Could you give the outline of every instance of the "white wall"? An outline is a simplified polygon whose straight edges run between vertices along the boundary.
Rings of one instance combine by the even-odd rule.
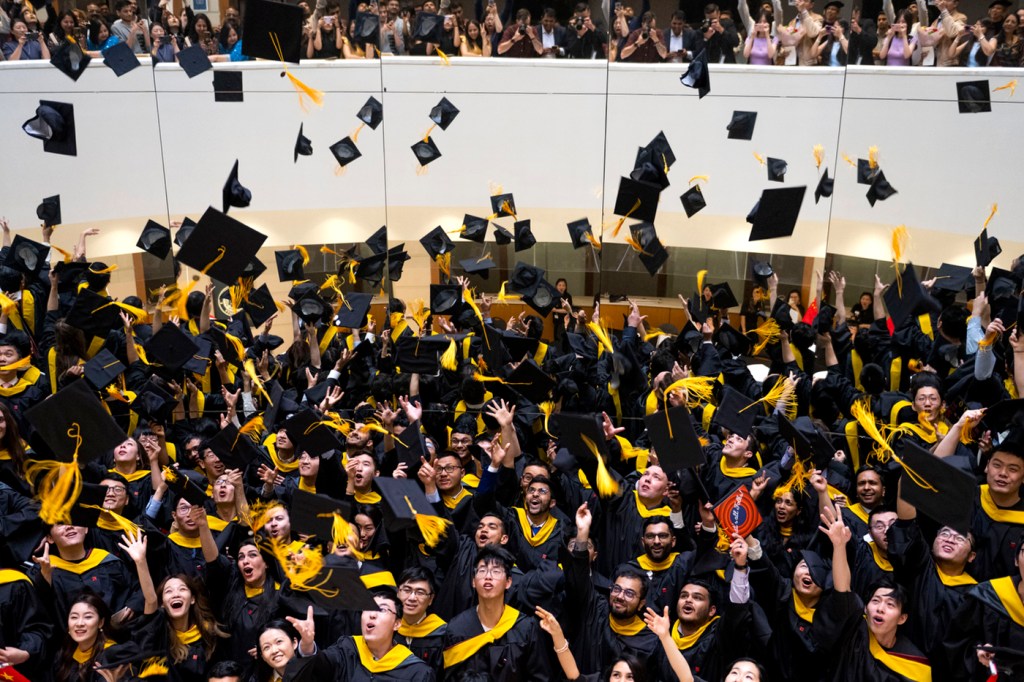
[[[314,62],[291,68],[294,74],[325,93],[325,106],[303,109],[278,63],[218,64],[215,69],[244,71],[244,103],[215,103],[210,72],[189,80],[175,65],[145,66],[118,80],[97,59],[76,84],[45,63],[0,64],[0,119],[9,164],[0,188],[0,211],[17,231],[33,232],[35,207],[41,197],[58,192],[63,200],[65,242],[73,241],[82,225],[103,226],[89,252],[99,258],[132,252],[138,231],[149,217],[164,223],[220,205],[220,188],[236,157],[240,162],[240,179],[253,193],[252,207],[231,213],[268,234],[267,247],[303,243],[360,241],[386,221],[392,240],[412,241],[437,224],[456,229],[466,212],[487,216],[489,190],[496,184],[514,193],[521,217],[531,218],[539,240],[567,242],[566,222],[586,215],[594,226],[615,224],[611,212],[619,177],[630,171],[637,148],[663,129],[678,156],[656,221],[662,241],[669,245],[824,257],[825,251],[886,260],[890,231],[898,223],[910,227],[914,262],[936,265],[944,259],[971,265],[971,243],[994,201],[1000,206],[989,230],[1004,243],[1003,265],[1024,250],[1024,198],[1018,190],[1022,99],[1006,90],[994,93],[991,114],[958,115],[955,82],[986,78],[994,88],[1024,74],[1021,70],[877,69],[712,67],[712,94],[702,100],[679,84],[680,67],[563,61],[453,60],[450,67],[432,59],[390,58],[382,62]],[[753,152],[789,161],[786,185],[807,184],[808,191],[794,237],[749,245],[744,217],[769,183]],[[43,97],[75,103],[79,146],[78,158],[42,154],[41,143],[18,131]],[[356,112],[371,94],[384,103],[384,125],[359,133],[361,157],[340,175],[327,146],[356,130]],[[881,165],[898,194],[871,209],[843,156],[865,157],[869,146],[878,145]],[[462,111],[448,130],[431,133],[444,156],[420,173],[409,147],[429,129],[428,112],[445,95]],[[814,204],[812,193],[818,177],[811,152],[820,143],[837,186],[833,199]],[[709,207],[688,221],[677,199],[695,174],[711,177],[703,186]],[[759,112],[753,141],[726,140],[726,124],[735,109]],[[407,281],[423,280],[429,264],[414,242]],[[292,162],[292,148],[301,122],[315,154]]]

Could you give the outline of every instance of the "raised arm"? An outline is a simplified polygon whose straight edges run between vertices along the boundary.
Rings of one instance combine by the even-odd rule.
[[[123,534],[119,546],[134,562],[136,569],[139,583],[144,599],[144,613],[148,615],[156,612],[159,605],[158,597],[146,558],[148,543],[147,539],[140,529],[136,534]]]
[[[873,302],[873,320],[882,320],[886,318],[887,314],[883,298],[883,294],[887,285],[883,284],[879,276],[876,273],[875,280]]]
[[[822,523],[819,529],[829,537],[833,545],[832,571],[834,591],[838,593],[851,592],[851,573],[848,561],[846,547],[852,535],[850,529],[845,526],[841,512],[841,506],[836,504],[824,507],[820,515]]]
[[[538,619],[540,627],[551,636],[558,661],[567,680],[577,680],[580,676],[580,672],[561,627],[554,615],[538,606],[535,610],[535,615]]]

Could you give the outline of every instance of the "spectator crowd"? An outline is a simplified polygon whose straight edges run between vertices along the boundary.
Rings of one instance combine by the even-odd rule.
[[[494,0],[477,0],[471,9],[458,0],[362,2],[351,0],[346,8],[337,0],[320,0],[313,5],[302,0],[301,57],[308,59],[376,59],[380,54],[485,57],[600,59],[641,63],[688,62],[704,51],[710,63],[746,63],[758,65],[1022,66],[1021,32],[1024,8],[1013,10],[1013,0],[992,0],[984,16],[968,18],[959,8],[959,0],[917,1],[898,7],[890,0],[847,9],[841,0],[798,0],[785,10],[780,0],[743,0],[731,5],[682,3],[661,25],[647,0],[638,8],[616,1],[610,28],[599,9],[585,3],[504,2],[500,10]],[[84,9],[43,5],[39,12],[29,1],[0,1],[0,38],[4,60],[47,59],[63,42],[73,41],[96,57],[113,45],[124,41],[139,55],[148,54],[157,62],[173,62],[184,48],[199,44],[214,62],[246,60],[239,9],[227,4],[218,26],[185,3],[177,16],[163,0],[141,13],[135,0],[85,3]],[[359,23],[362,16],[373,16],[373,22]]]

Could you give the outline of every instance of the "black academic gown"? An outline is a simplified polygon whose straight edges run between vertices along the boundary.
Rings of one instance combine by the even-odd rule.
[[[978,584],[969,590],[963,603],[953,618],[944,642],[947,654],[947,660],[953,679],[984,682],[989,679],[989,671],[978,662],[975,647],[981,644],[1024,650],[1024,618],[1010,614],[1012,609],[1023,610],[1018,591],[1021,579],[1018,573],[1012,576]],[[1004,675],[998,678],[998,682],[1011,682],[1012,678]],[[1012,600],[1015,595],[1018,601],[1015,605]],[[996,589],[1000,585],[1005,589]]]
[[[461,613],[449,622],[445,639],[445,681],[450,682],[467,682],[471,680],[487,680],[491,682],[545,682],[559,678],[552,675],[550,662],[545,654],[552,649],[551,638],[542,633],[536,621],[531,615],[519,612],[512,627],[492,642],[481,636],[485,633],[474,608]],[[473,652],[462,660],[457,660],[455,653],[464,650],[458,647],[476,648]],[[464,643],[478,637],[479,648]]]
[[[433,682],[435,678],[434,670],[410,652],[390,669],[373,672],[364,665],[353,637],[342,637],[337,643],[320,651],[312,656],[303,658],[298,656],[289,661],[284,678],[285,682],[368,682],[376,681],[385,682],[407,681],[426,682]]]
[[[882,655],[876,656],[869,642],[871,637],[864,616],[864,604],[854,592],[836,592],[816,610],[815,627],[819,636],[831,648],[830,665],[831,670],[830,679],[834,682],[920,682],[931,679],[928,661],[924,654],[904,636],[898,634],[894,647],[886,650],[878,645],[878,650]]]
[[[398,643],[406,646],[421,660],[433,669],[439,679],[443,671],[443,659],[444,639],[447,632],[447,624],[438,617],[431,614],[418,626],[401,625],[395,639]]]
[[[0,648],[11,647],[23,650],[29,653],[29,659],[25,663],[15,666],[17,670],[31,680],[37,679],[49,666],[52,659],[47,656],[57,653],[47,646],[51,641],[54,629],[50,619],[39,599],[32,581],[22,572],[10,569],[0,569]]]
[[[870,600],[873,592],[872,588],[880,579],[892,577],[892,567],[886,558],[881,556],[880,549],[875,546],[873,542],[864,542],[853,538],[849,546],[849,550],[852,554],[851,567],[853,590],[865,601]]]
[[[612,575],[618,566],[631,560],[643,552],[641,539],[643,522],[647,516],[669,516],[671,510],[666,506],[656,508],[652,510],[645,508],[633,486],[638,476],[634,474],[627,477],[623,486],[624,493],[608,501],[601,501],[599,523],[594,524],[601,529],[597,541],[599,549],[597,561],[600,572],[606,575]]]
[[[1024,496],[1014,507],[1004,509],[998,508],[992,514],[1000,518],[995,518],[985,509],[986,505],[979,503],[975,510],[972,526],[972,532],[976,541],[976,558],[969,570],[975,578],[981,581],[1016,573],[1017,569],[1013,562],[1018,548],[1016,544],[1024,530]]]
[[[648,592],[646,600],[648,606],[660,614],[665,606],[669,607],[671,612],[674,612],[679,593],[692,567],[694,558],[694,552],[674,552],[661,563],[652,562],[646,554],[641,555],[627,564],[646,574],[649,580]]]
[[[168,682],[207,682],[206,671],[214,664],[225,657],[226,648],[221,641],[209,656],[201,638],[186,645],[186,654],[180,662],[175,662],[171,653],[170,628],[164,609],[160,607],[155,613],[142,615],[133,625],[131,633],[132,640],[136,642],[142,651],[149,652],[156,656],[166,656],[168,660]]]
[[[728,665],[737,658],[755,655],[757,648],[752,631],[752,607],[751,603],[737,604],[726,601],[721,610],[695,642],[680,650],[690,667],[693,674],[709,680],[723,679],[728,671]],[[671,680],[675,679],[667,658],[662,656],[659,679]],[[673,638],[679,648],[681,635],[677,622],[673,624]]]
[[[100,596],[110,608],[112,613],[116,613],[126,606],[130,608],[136,613],[141,613],[143,609],[143,599],[136,577],[118,557],[103,550],[94,548],[88,552],[83,560],[75,562],[67,561],[51,556],[53,571],[51,583],[57,618],[65,620],[75,598],[84,590],[88,590]]]

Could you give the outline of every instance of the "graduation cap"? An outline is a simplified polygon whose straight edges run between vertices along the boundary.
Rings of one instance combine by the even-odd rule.
[[[977,493],[977,484],[972,476],[947,463],[907,438],[903,440],[904,447],[901,456],[905,472],[901,478],[900,497],[916,507],[919,512],[940,523],[966,535],[970,529],[974,503]]]
[[[518,360],[527,355],[531,355],[535,354],[539,346],[540,340],[520,335],[510,331],[503,331],[497,334],[500,342],[508,351],[509,357]]]
[[[437,44],[441,42],[444,30],[443,25],[443,16],[433,13],[422,11],[416,14],[413,23],[412,40],[426,42]]]
[[[876,201],[887,199],[898,192],[890,185],[885,177],[883,172],[879,169],[873,179],[866,196],[871,206],[875,206]]]
[[[310,292],[295,303],[294,311],[302,321],[308,325],[314,324],[323,319],[331,308],[316,292]]]
[[[639,220],[653,223],[656,217],[660,190],[658,186],[624,177],[621,178],[613,212],[616,215],[629,217]]]
[[[729,386],[725,386],[721,395],[719,405],[713,414],[713,423],[742,437],[748,437],[753,435],[753,425],[757,411],[753,404],[746,396]]]
[[[146,343],[144,347],[147,357],[161,364],[172,372],[181,368],[199,352],[199,346],[175,324],[165,324]]]
[[[816,204],[819,202],[820,198],[825,197],[827,198],[832,196],[834,189],[834,179],[829,177],[827,167],[823,173],[815,189],[814,195]]]
[[[452,338],[445,335],[433,335],[418,337],[403,334],[396,343],[396,363],[403,373],[418,373],[426,375],[437,375],[440,365],[440,356],[449,348]]]
[[[663,166],[671,167],[675,162],[676,158],[664,132],[661,131],[641,150],[648,153],[652,158]]]
[[[432,260],[438,257],[454,250],[454,245],[441,226],[437,226],[419,240]]]
[[[680,198],[684,210],[688,218],[692,217],[706,206],[706,201],[699,184],[688,189]]]
[[[1002,253],[1002,248],[997,238],[988,236],[986,227],[974,242],[974,249],[976,265],[986,267],[998,256]]]
[[[762,287],[768,287],[768,279],[775,273],[770,263],[765,261],[755,261],[752,266],[752,270],[753,276],[757,284]]]
[[[837,309],[829,304],[823,302],[819,307],[817,314],[814,319],[813,324],[814,329],[817,334],[825,334],[831,332],[834,319]]]
[[[986,296],[990,302],[1004,301],[1010,299],[1016,299],[1021,285],[1021,278],[1010,271],[995,267],[990,274],[987,280],[986,287]]]
[[[512,242],[514,236],[506,229],[499,225],[495,224],[494,237],[497,245],[506,245]]]
[[[37,206],[36,213],[37,217],[42,221],[46,227],[51,227],[56,225],[60,225],[62,221],[60,195],[54,195],[43,199],[41,203]]]
[[[182,221],[174,237],[174,244],[180,247],[184,245],[196,226],[196,223],[191,218],[185,217]]]
[[[243,44],[243,55],[254,59],[258,58],[298,64],[302,55],[302,38],[303,10],[298,6],[267,0],[247,0],[241,34],[245,36]]]
[[[366,326],[368,312],[374,295],[367,293],[350,292],[344,296],[344,301],[340,306],[335,317],[335,322],[338,326],[356,329]]]
[[[491,258],[486,257],[482,258],[473,258],[461,260],[459,262],[464,271],[469,274],[476,274],[480,276],[484,279],[488,279],[490,269],[496,267],[496,263]]]
[[[336,513],[349,520],[352,516],[351,505],[347,502],[337,500],[326,495],[311,493],[297,488],[293,493],[289,510],[292,526],[302,533],[312,535],[324,542],[332,542],[333,534],[333,518]]]
[[[84,377],[96,391],[101,391],[116,380],[118,376],[124,373],[126,368],[107,348],[102,349],[88,361],[84,364]]]
[[[25,410],[24,417],[58,460],[68,462],[72,461],[76,452],[81,463],[101,458],[128,438],[86,382],[74,381],[48,398]]]
[[[796,455],[804,462],[809,463],[805,470],[813,469],[824,470],[835,455],[835,450],[831,445],[814,427],[809,418],[801,417],[794,422],[780,414],[778,418],[780,436],[792,446]]]
[[[104,59],[104,64],[114,72],[117,77],[121,77],[141,65],[132,48],[125,42],[121,41],[107,48],[102,52]]]
[[[958,109],[960,114],[981,113],[991,113],[991,105],[989,84],[987,80],[976,80],[974,81],[960,81],[956,83]]]
[[[462,288],[458,285],[436,284],[430,284],[430,309],[432,314],[441,315],[450,315],[456,313],[462,298]]]
[[[84,72],[91,59],[89,55],[83,51],[77,43],[72,41],[65,41],[53,51],[50,63],[74,81],[78,80]]]
[[[243,73],[239,71],[216,70],[213,74],[213,85],[215,96],[215,102],[244,102]]]
[[[876,166],[872,167],[872,163],[867,159],[859,159],[857,161],[857,180],[858,184],[870,185],[874,179],[875,175],[880,171],[880,167]]]
[[[210,206],[197,224],[196,228],[178,251],[176,258],[179,262],[203,272],[219,282],[233,282],[245,273],[246,268],[254,258],[267,237],[241,222]]]
[[[326,562],[324,569],[315,577],[310,580],[310,584],[316,585],[320,588],[306,592],[314,603],[329,612],[341,610],[354,611],[378,611],[379,608],[371,592],[361,580],[358,568],[353,563],[352,567],[329,566]],[[302,664],[298,666],[301,671]]]
[[[717,343],[726,350],[733,355],[738,356],[748,355],[751,347],[751,342],[749,338],[738,330],[730,325],[724,320],[715,333],[717,338]]]
[[[372,95],[356,114],[357,118],[374,130],[378,127],[382,120],[383,116],[383,111],[382,104]]]
[[[43,140],[43,152],[73,156],[77,156],[77,150],[74,108],[73,104],[41,99],[39,105],[36,109],[35,116],[22,124],[23,131],[32,137]]]
[[[932,288],[945,291],[954,292],[963,291],[972,288],[974,282],[972,268],[952,264],[944,263],[932,274],[936,281]]]
[[[107,491],[107,487],[99,484],[83,482],[81,491],[70,512],[70,524],[81,527],[90,528],[95,527],[103,511],[103,505]]]
[[[572,243],[574,249],[578,249],[591,242],[587,237],[588,233],[592,237],[594,237],[592,227],[587,217],[567,223],[567,227]]]
[[[367,12],[359,12],[356,16],[356,21],[354,35],[356,41],[363,44],[368,43],[376,45],[380,43],[380,21],[378,15]]]
[[[680,79],[681,84],[687,87],[694,88],[698,90],[699,99],[710,93],[711,88],[707,55],[705,49],[701,49],[688,66],[686,73]]]
[[[713,510],[718,523],[730,538],[735,534],[745,537],[754,532],[763,520],[752,497],[746,485],[741,484],[717,503]]]
[[[489,221],[485,218],[465,214],[463,221],[463,229],[459,233],[460,238],[479,243],[483,243],[486,238]]]
[[[883,299],[897,331],[919,315],[933,311],[937,312],[941,307],[935,299],[931,297],[920,282],[915,268],[912,263],[908,263],[901,276],[901,284],[893,282],[883,294]]]
[[[119,318],[120,309],[108,299],[87,288],[79,291],[71,308],[65,318],[67,324],[82,330],[88,338],[94,336],[105,338],[111,329],[117,329],[121,322]]]
[[[429,117],[435,124],[443,130],[446,130],[459,113],[459,109],[452,104],[447,98],[443,97],[439,103],[431,109]]]
[[[4,265],[29,275],[36,275],[44,268],[50,247],[16,234],[4,260]]]
[[[558,306],[560,302],[561,294],[556,287],[546,280],[542,279],[530,293],[523,293],[522,298],[523,302],[530,306],[542,317],[546,317],[554,307]]]
[[[712,292],[712,302],[715,308],[719,310],[725,310],[733,307],[737,307],[739,303],[732,291],[730,285],[726,282],[718,284],[710,285]]]
[[[690,416],[689,410],[683,405],[647,415],[644,420],[651,443],[658,456],[659,463],[666,472],[682,469],[691,469],[706,463],[706,457]]]
[[[791,236],[795,228],[804,196],[806,191],[806,186],[800,186],[775,189],[766,189],[762,191],[761,197],[754,212],[749,241],[753,241]]]
[[[1004,399],[987,408],[981,421],[995,434],[1001,433],[1013,427],[1024,427],[1024,399],[1018,398],[1016,399]]]
[[[778,324],[781,330],[786,331],[790,331],[795,327],[790,313],[791,309],[784,298],[778,297],[772,309],[771,316]]]
[[[183,472],[171,470],[165,470],[165,481],[168,487],[176,496],[179,500],[184,499],[192,506],[200,507],[205,505],[208,497],[204,489]]]
[[[420,140],[413,144],[411,148],[420,166],[425,166],[440,158],[442,154],[432,138],[428,137]]]
[[[362,156],[351,137],[347,136],[329,147],[330,150],[341,167],[344,167],[358,158]]]
[[[370,236],[365,242],[372,252],[377,255],[382,254],[388,251],[387,240],[387,229],[386,225],[383,225]]]
[[[170,252],[171,248],[171,233],[169,229],[152,220],[148,220],[137,242],[136,246],[146,252],[161,260],[165,259]]]
[[[734,111],[730,122],[727,126],[728,134],[728,139],[751,140],[756,122],[757,112],[743,111]]]
[[[531,230],[531,222],[528,218],[527,220],[516,221],[514,224],[514,231],[515,251],[518,252],[529,249],[536,244],[536,239]]]
[[[228,213],[230,207],[244,208],[249,206],[251,201],[251,192],[238,181],[238,169],[239,163],[237,158],[222,190],[223,212]]]
[[[303,264],[303,254],[296,249],[290,249],[282,251],[275,251],[275,257],[279,281],[283,282],[304,279]]]
[[[490,196],[490,203],[492,211],[495,217],[516,216],[516,206],[512,192]]]
[[[537,287],[544,278],[545,271],[535,266],[520,261],[516,263],[510,276],[509,283],[511,289],[521,294],[531,294]]]
[[[564,446],[582,464],[600,459],[602,463],[597,468],[597,481],[590,481],[600,488],[604,485],[616,486],[617,473],[607,465],[610,455],[602,426],[596,414],[578,414],[558,413],[550,417],[559,435],[559,444]],[[610,477],[602,481],[605,475]],[[588,479],[593,479],[588,473]]]
[[[405,262],[412,258],[404,248],[403,243],[388,250],[388,277],[393,282],[400,281]]]
[[[312,155],[313,151],[312,147],[311,140],[303,135],[303,124],[300,123],[300,127],[294,148],[294,153],[293,162],[297,162],[297,158],[299,155],[308,156]]]
[[[536,404],[542,402],[556,385],[555,381],[550,375],[543,371],[534,360],[530,358],[520,363],[507,379],[505,385],[513,388],[524,397]]]
[[[785,160],[771,157],[768,157],[766,163],[768,178],[769,181],[780,182],[784,182],[784,177],[788,169],[788,165]]]
[[[664,165],[660,160],[655,161],[653,157],[653,152],[641,148],[638,153],[638,157],[642,158],[647,156],[647,160],[639,161],[629,175],[631,179],[651,184],[657,186],[659,191],[665,189],[670,185]]]
[[[190,79],[213,68],[212,64],[203,47],[199,44],[195,44],[178,52],[178,62],[183,70]]]
[[[167,423],[171,421],[173,412],[176,402],[173,396],[151,377],[137,393],[131,404],[132,410],[152,421]]]
[[[255,447],[253,441],[244,435],[240,434],[238,427],[233,424],[229,424],[204,443],[205,447],[210,449],[221,461],[227,469],[235,469],[244,471],[252,461],[258,457],[260,453]]]
[[[242,309],[248,314],[253,326],[258,327],[262,325],[274,315],[277,311],[276,303],[266,284],[262,284],[258,289],[254,289],[249,293],[248,300],[242,301]]]

